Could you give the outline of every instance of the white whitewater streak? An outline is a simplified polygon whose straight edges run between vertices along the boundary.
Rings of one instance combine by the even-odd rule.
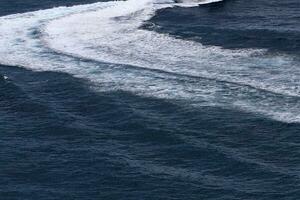
[[[204,101],[222,106],[232,106],[248,111],[260,113],[281,121],[294,122],[299,122],[300,107],[294,99],[300,97],[299,84],[300,70],[297,63],[287,56],[266,56],[262,50],[237,50],[233,51],[211,46],[207,47],[195,42],[176,39],[166,35],[139,29],[144,22],[152,17],[157,9],[173,6],[178,4],[149,0],[130,0],[128,1],[117,1],[80,6],[57,8],[29,13],[9,16],[0,18],[0,62],[4,64],[25,66],[33,69],[63,71],[101,83],[107,84],[109,88],[122,89],[159,98],[172,98],[189,100],[195,104]],[[181,84],[176,81],[160,77],[152,77],[155,70],[187,76],[212,79],[218,81],[225,81],[225,88],[215,83],[197,83]],[[81,58],[86,58],[97,61],[130,65],[151,70],[147,72],[124,72],[119,66],[118,70],[101,69],[95,64],[85,63],[75,58],[64,56],[66,54]],[[211,0],[198,2],[197,4],[215,2]],[[59,53],[54,55],[45,45]],[[191,2],[179,4],[183,6],[189,6]],[[276,98],[277,93],[282,98]],[[262,94],[262,96],[252,94]]]
[[[91,12],[75,14],[61,19],[51,21],[45,28],[45,40],[52,49],[69,54],[81,57],[102,61],[140,66],[188,75],[194,75],[202,77],[206,77],[248,85],[281,94],[296,96],[300,96],[299,79],[299,71],[298,66],[287,57],[282,56],[268,57],[258,55],[259,51],[255,50],[239,51],[224,50],[218,47],[205,47],[198,43],[185,41],[172,38],[168,36],[144,30],[139,29],[143,22],[150,19],[156,9],[150,0],[139,1],[138,7],[135,0],[131,0],[118,3],[113,9],[109,8]]]
[[[188,7],[192,7],[203,4],[208,4],[212,3],[224,1],[222,0],[176,0],[178,1],[175,1],[179,3],[174,3],[175,6]]]

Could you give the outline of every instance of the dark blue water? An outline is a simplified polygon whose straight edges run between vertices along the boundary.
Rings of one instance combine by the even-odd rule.
[[[158,30],[179,36],[185,38],[200,40],[202,44],[213,45],[220,45],[227,48],[249,48],[253,47],[266,48],[276,52],[281,51],[300,54],[300,13],[300,2],[296,0],[281,1],[273,0],[254,0],[250,1],[236,0],[228,0],[221,3],[214,3],[193,8],[186,9],[182,8],[164,10],[158,15],[154,17],[152,21],[159,26]],[[172,20],[174,15],[176,15],[176,24]]]
[[[0,199],[9,200],[62,199],[66,200],[117,199],[148,199],[159,200],[174,199],[253,200],[296,200],[300,198],[300,123],[274,119],[257,112],[249,112],[227,107],[209,105],[197,107],[190,106],[190,101],[158,98],[119,89],[108,91],[95,90],[91,87],[94,83],[84,78],[79,78],[64,72],[36,71],[17,66],[0,66]],[[145,22],[145,29],[153,29],[153,23],[155,31],[183,39],[199,42],[205,45],[215,45],[230,49],[265,48],[271,55],[278,54],[290,55],[297,62],[300,50],[300,6],[298,0],[275,1],[271,0],[229,0],[227,1],[191,8],[176,7],[160,10],[149,22]],[[0,15],[6,15],[66,5],[96,2],[97,1],[39,1],[35,0],[21,1],[2,1],[0,3]],[[299,97],[288,97],[296,105]],[[227,83],[210,80],[205,80],[218,84],[223,84],[225,88]],[[158,77],[160,72],[150,72]],[[184,84],[189,84],[190,80],[183,80]],[[195,82],[202,82],[196,78]]]

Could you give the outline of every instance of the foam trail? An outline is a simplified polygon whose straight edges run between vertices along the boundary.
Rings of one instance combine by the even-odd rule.
[[[275,57],[269,58],[253,54],[258,51],[236,51],[226,50],[216,47],[205,47],[198,43],[179,40],[167,36],[144,30],[139,29],[143,22],[151,17],[155,9],[155,5],[151,4],[151,1],[142,1],[136,6],[135,0],[131,0],[116,5],[113,9],[106,9],[99,11],[76,14],[72,16],[50,22],[45,29],[46,35],[45,40],[50,47],[55,50],[80,57],[109,62],[141,66],[189,75],[197,75],[201,77],[207,77],[225,81],[229,80],[240,84],[244,84],[281,94],[296,96],[300,96],[299,80],[290,79],[295,72],[299,73],[298,67],[289,58],[283,57]],[[139,10],[142,14],[130,16]],[[129,18],[121,19],[116,19],[121,16],[126,16]],[[285,76],[282,72],[283,67],[285,68]],[[229,62],[232,66],[227,66]],[[250,57],[255,55],[257,58]]]
[[[300,95],[299,79],[300,75],[299,63],[287,56],[277,56],[267,55],[261,50],[237,50],[233,51],[211,46],[204,46],[199,43],[172,38],[170,36],[140,29],[141,25],[152,17],[157,9],[177,5],[177,3],[165,3],[148,0],[131,0],[127,1],[118,1],[70,7],[57,8],[29,13],[8,16],[0,18],[0,62],[4,64],[22,66],[37,70],[52,70],[66,72],[101,84],[101,90],[121,89],[144,95],[160,98],[180,99],[189,102],[193,105],[214,105],[232,107],[266,115],[280,121],[293,122],[299,122],[300,108],[297,103]],[[102,62],[118,64],[103,67]],[[82,61],[83,58],[98,62],[88,62]],[[214,2],[212,1],[202,1],[197,4]],[[185,2],[179,5],[183,6],[190,4]]]

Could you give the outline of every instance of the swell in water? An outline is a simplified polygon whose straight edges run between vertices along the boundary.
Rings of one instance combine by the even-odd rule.
[[[184,40],[140,28],[145,22],[155,15],[156,10],[174,6],[191,6],[215,2],[219,0],[201,1],[185,1],[181,3],[175,3],[171,1],[137,0],[103,2],[94,4],[69,7],[62,7],[22,14],[11,15],[0,18],[0,62],[7,65],[20,66],[36,70],[65,72],[94,82],[98,90],[123,90],[132,92],[136,94],[158,98],[180,100],[197,107],[211,105],[242,110],[259,114],[281,121],[292,123],[300,123],[300,106],[298,102],[300,94],[300,75],[299,62],[289,55],[274,55],[263,49],[229,50],[214,46],[204,46],[197,42]],[[109,67],[102,63],[110,63]]]

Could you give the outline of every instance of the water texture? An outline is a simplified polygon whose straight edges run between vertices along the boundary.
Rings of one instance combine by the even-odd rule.
[[[0,1],[0,8],[0,198],[5,200],[18,199],[202,199],[242,200],[263,199],[296,200],[300,198],[300,33],[300,6],[297,0],[278,1],[272,0],[224,0],[184,1],[160,0],[96,1],[29,1]]]

